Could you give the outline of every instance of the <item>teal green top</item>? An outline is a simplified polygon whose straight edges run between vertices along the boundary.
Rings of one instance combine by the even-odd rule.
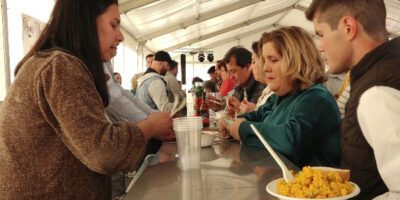
[[[241,141],[246,145],[256,147],[265,148],[252,130],[249,124],[254,124],[272,148],[276,150],[285,156],[300,168],[306,165],[315,166],[330,166],[337,167],[340,163],[340,131],[341,119],[339,110],[334,98],[325,88],[319,84],[311,87],[303,91],[296,91],[284,97],[280,97],[274,94],[268,99],[266,103],[257,110],[250,113],[239,116],[246,118],[247,121],[242,122],[239,128],[239,133]]]

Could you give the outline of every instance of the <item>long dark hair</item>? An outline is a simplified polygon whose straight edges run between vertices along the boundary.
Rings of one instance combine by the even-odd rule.
[[[113,4],[118,5],[118,0],[57,0],[48,23],[33,47],[17,65],[15,71],[15,76],[26,61],[37,52],[42,50],[54,48],[54,47],[59,48],[75,56],[83,61],[91,72],[97,89],[102,99],[104,106],[108,106],[108,95],[102,60],[96,23],[96,18],[100,15],[105,12],[108,7]]]

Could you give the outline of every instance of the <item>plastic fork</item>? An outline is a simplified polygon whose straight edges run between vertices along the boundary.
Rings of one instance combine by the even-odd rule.
[[[208,99],[210,100],[207,100],[215,103],[221,106],[225,103],[221,102],[219,102],[214,100]]]
[[[272,156],[278,164],[282,170],[283,176],[286,182],[290,182],[294,181],[294,177],[290,172],[287,167],[272,148],[267,142],[264,138],[259,132],[253,124],[250,124],[250,126],[260,140]]]

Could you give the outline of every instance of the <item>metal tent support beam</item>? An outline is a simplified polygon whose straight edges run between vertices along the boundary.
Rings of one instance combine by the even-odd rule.
[[[6,0],[1,0],[1,13],[2,17],[3,43],[4,59],[5,79],[5,88],[6,90],[10,87],[11,83],[10,61],[9,50],[8,28],[7,6]]]
[[[131,0],[124,3],[119,4],[119,7],[120,13],[125,13],[131,10],[147,5],[159,1],[157,0]]]
[[[241,0],[243,1],[238,1],[228,6],[221,8],[214,9],[203,14],[200,14],[198,18],[196,18],[190,19],[179,24],[172,25],[165,29],[160,30],[146,35],[142,37],[138,38],[140,42],[143,42],[160,36],[169,33],[182,29],[201,22],[220,16],[239,9],[252,5],[259,2],[264,1],[262,0],[247,0],[245,1]]]
[[[202,47],[204,49],[211,49],[218,46],[234,41],[244,38],[253,34],[259,33],[260,32],[267,31],[278,26],[279,25],[267,25],[253,30],[236,36],[221,40],[212,43],[212,44]]]
[[[200,36],[200,37],[189,40],[165,49],[165,51],[169,51],[181,48],[182,47],[196,43],[219,35],[242,27],[247,26],[254,23],[285,12],[289,11],[289,10],[294,8],[294,6],[289,6],[273,12],[254,18],[244,22],[239,23],[217,31],[204,35]]]

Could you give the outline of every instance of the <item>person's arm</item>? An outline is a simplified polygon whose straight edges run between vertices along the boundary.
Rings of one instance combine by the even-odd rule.
[[[157,106],[157,108],[161,111],[168,111],[172,110],[173,106],[173,103],[170,103],[167,95],[165,83],[161,80],[159,79],[155,79],[157,80],[152,81],[148,89],[149,94],[154,102]]]
[[[400,198],[400,192],[396,191],[398,192],[392,191],[388,191],[390,192],[387,192],[379,196],[374,198],[373,200],[399,200]]]
[[[133,95],[131,91],[124,89],[119,85],[122,90],[122,94],[132,102],[136,105],[137,108],[140,108],[140,110],[148,115],[154,113],[159,111],[155,110],[149,106],[144,102],[140,99],[134,95]]]
[[[155,110],[151,109],[148,105],[144,103],[139,99],[134,96],[131,92],[122,88],[118,83],[114,82],[111,77],[107,82],[109,98],[109,103],[106,108],[107,114],[111,117],[113,121],[129,121],[137,123],[138,122],[145,119],[151,113],[155,112]],[[112,74],[107,67],[104,67],[104,71],[110,76],[112,76]]]
[[[265,104],[258,109],[251,112],[240,115],[237,117],[242,117],[249,121],[256,122],[263,122],[266,117],[272,112],[272,108],[273,106],[275,101],[277,101],[278,97],[279,96],[275,96],[271,98],[270,98]]]
[[[399,172],[400,166],[400,159],[399,155],[400,151],[400,90],[384,86],[375,86],[364,92],[360,98],[359,105],[357,109],[357,116],[360,127],[367,141],[371,146],[374,152],[375,157],[379,173],[389,190],[388,194],[382,196],[376,199],[391,199],[390,197],[396,196],[396,199],[400,199],[400,176]]]
[[[286,155],[290,155],[302,149],[315,144],[320,136],[316,137],[314,129],[317,126],[325,126],[320,124],[320,120],[323,116],[326,120],[340,120],[340,118],[335,118],[335,114],[337,111],[337,106],[327,98],[320,95],[305,95],[298,100],[290,114],[285,121],[278,123],[270,123],[269,118],[263,118],[262,122],[245,121],[240,124],[239,131],[240,139],[246,144],[261,147],[263,146],[257,137],[254,137],[254,134],[249,124],[254,124],[255,126],[272,147],[276,150]],[[324,117],[324,113],[333,113],[327,117],[327,115]]]
[[[251,102],[246,101],[248,100],[243,100],[241,103],[239,109],[240,107],[240,113],[248,113],[253,111],[256,110],[257,107],[256,104],[255,104]]]
[[[118,171],[125,170],[134,170],[144,153],[146,141],[144,135],[146,131],[142,130],[134,124],[125,122],[121,123],[109,123],[105,117],[105,112],[101,98],[96,88],[91,74],[82,62],[71,56],[60,55],[50,62],[48,67],[39,74],[37,82],[38,87],[36,97],[40,103],[40,108],[45,117],[49,119],[48,123],[57,122],[51,125],[60,139],[74,156],[78,159],[91,170],[103,174],[112,174]]]

